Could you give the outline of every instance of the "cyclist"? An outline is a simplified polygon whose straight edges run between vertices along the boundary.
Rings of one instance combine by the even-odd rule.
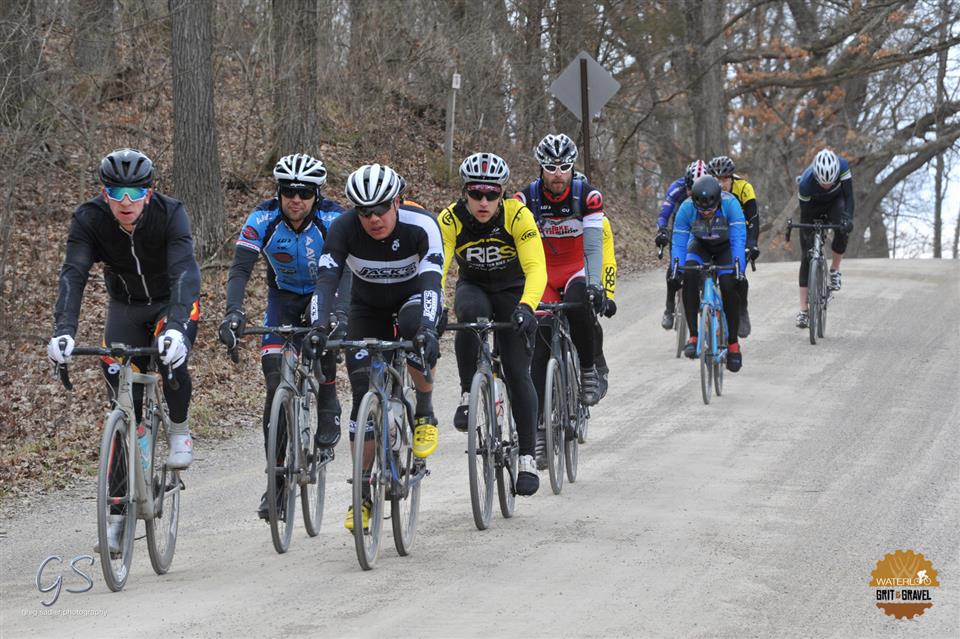
[[[658,230],[655,239],[655,244],[658,249],[668,246],[670,242],[669,229],[671,216],[674,216],[680,204],[690,196],[690,190],[695,180],[708,174],[708,166],[701,160],[695,160],[687,166],[684,176],[676,180],[668,187],[657,221]],[[681,280],[672,277],[672,263],[666,270],[667,289],[666,304],[661,323],[662,328],[666,330],[673,330],[675,315],[675,296],[681,285]]]
[[[416,393],[413,455],[424,459],[436,451],[438,439],[437,421],[432,406],[432,384],[427,383],[422,371],[435,366],[439,353],[437,329],[442,310],[441,282],[444,259],[440,229],[434,216],[415,203],[401,198],[406,185],[404,179],[388,166],[373,164],[361,166],[348,177],[345,193],[354,206],[335,220],[330,229],[319,260],[314,302],[310,309],[314,327],[304,345],[306,351],[322,352],[328,336],[327,321],[341,274],[347,266],[353,273],[347,333],[348,339],[373,338],[395,340],[393,316],[397,317],[398,333],[404,339],[415,339],[422,344],[425,362],[416,354],[407,354]],[[369,386],[370,359],[365,350],[346,358],[353,398],[349,428],[351,442],[355,441],[358,428],[356,422],[359,405]],[[361,428],[367,463],[373,456],[373,424],[366,424]],[[370,504],[368,498],[363,504],[362,521],[367,526]],[[350,506],[344,526],[352,531],[354,511]],[[311,339],[318,340],[315,348]]]
[[[812,223],[816,220],[827,220],[832,224],[839,224],[843,226],[842,230],[834,232],[831,248],[833,253],[828,285],[831,290],[841,290],[841,273],[839,269],[846,249],[849,236],[853,229],[854,197],[852,178],[848,162],[829,149],[825,148],[817,153],[813,162],[798,179],[798,195],[800,203],[800,223]],[[805,258],[813,243],[813,229],[801,229],[801,257],[799,275],[800,310],[796,318],[797,328],[808,328],[807,289],[810,262]]]
[[[534,154],[541,167],[540,177],[514,196],[530,209],[538,223],[543,241],[548,279],[542,300],[546,302],[568,301],[583,305],[568,311],[572,337],[580,358],[582,399],[587,406],[596,404],[599,399],[599,381],[596,369],[592,314],[587,302],[592,304],[594,312],[602,312],[605,301],[604,290],[601,282],[603,206],[602,194],[581,175],[574,177],[573,167],[578,154],[577,146],[564,134],[547,134],[538,145]],[[549,353],[548,340],[538,340],[533,359],[533,372],[539,398],[543,398],[543,387]]]
[[[459,271],[454,306],[458,321],[473,322],[482,317],[498,321],[513,321],[517,331],[503,331],[498,334],[498,346],[519,438],[519,467],[516,490],[519,495],[532,495],[538,490],[539,480],[534,460],[537,412],[537,395],[530,373],[531,356],[538,325],[535,312],[547,280],[543,245],[532,213],[519,200],[502,198],[509,175],[509,168],[503,159],[493,153],[476,153],[464,159],[459,170],[463,185],[461,197],[442,211],[439,219],[444,245],[444,279],[455,257]],[[453,420],[456,430],[467,431],[469,391],[475,371],[479,345],[476,335],[467,331],[459,331],[454,339],[462,396]]]
[[[278,185],[275,196],[258,204],[248,216],[236,243],[234,259],[228,275],[225,315],[219,329],[219,340],[230,349],[236,348],[245,319],[243,305],[247,283],[260,256],[264,256],[267,269],[267,305],[263,321],[268,326],[289,325],[310,326],[308,308],[314,292],[317,260],[322,249],[328,226],[322,216],[334,219],[345,210],[339,204],[320,195],[328,174],[321,160],[304,154],[282,156],[272,171]],[[314,441],[317,448],[332,450],[340,439],[340,408],[335,391],[336,353],[322,357],[321,366],[326,383],[320,385],[318,396],[318,426]],[[262,418],[265,452],[268,448],[270,412],[274,397],[281,380],[283,337],[271,334],[263,336],[261,343],[261,365],[267,390]],[[257,516],[268,519],[267,492],[263,492]],[[340,283],[341,299],[346,299],[349,289],[349,272]],[[344,303],[337,312],[343,332],[346,328],[346,308]],[[286,437],[282,429],[278,463],[282,464]]]
[[[55,307],[55,331],[48,345],[48,356],[56,364],[66,364],[74,348],[83,294],[94,262],[102,262],[108,301],[103,338],[104,344],[120,342],[135,348],[158,344],[164,392],[172,424],[168,430],[169,453],[166,463],[171,469],[186,469],[193,461],[193,443],[187,421],[193,385],[186,365],[191,347],[196,338],[199,313],[200,270],[195,258],[188,215],[182,202],[153,191],[154,165],[150,158],[139,151],[123,147],[108,154],[100,162],[99,177],[102,184],[100,194],[80,205],[74,212],[67,238],[65,259],[59,276],[59,292]],[[109,551],[118,552],[123,523],[119,510],[111,516],[108,531]],[[101,360],[112,398],[116,398],[119,367],[110,357]],[[135,384],[133,388],[137,421],[141,419],[143,387]],[[125,476],[110,491],[114,496],[125,493]],[[146,367],[148,358],[134,358],[134,365],[142,371]],[[170,370],[179,385],[174,390],[166,382]]]
[[[617,269],[613,233],[608,217],[604,214],[603,223],[603,283],[606,299],[602,312],[603,317],[610,318],[615,315],[617,308],[614,298],[616,285]],[[599,381],[599,400],[606,396],[608,388],[608,381],[609,371],[603,351],[603,333],[598,314],[594,320],[594,331],[595,359]]]
[[[722,189],[716,178],[708,175],[695,180],[691,189],[691,196],[680,206],[675,219],[672,239],[671,264],[678,260],[680,265],[703,265],[706,257],[718,264],[733,264],[736,259],[742,260],[745,249],[746,228],[742,210],[737,199]],[[719,272],[719,283],[729,331],[727,369],[734,373],[742,367],[742,356],[738,342],[739,296],[731,268]],[[684,354],[689,358],[695,358],[698,338],[697,314],[699,306],[700,271],[683,270],[683,299],[687,321],[691,335],[688,343],[684,348]]]
[[[742,260],[743,268],[742,273],[743,277],[738,281],[738,290],[740,297],[740,319],[738,336],[742,338],[748,337],[751,331],[751,327],[748,310],[748,281],[746,277],[746,266],[747,260],[755,261],[760,255],[758,244],[760,225],[760,220],[754,188],[751,183],[735,173],[735,163],[727,156],[718,156],[710,160],[708,167],[711,175],[717,178],[723,190],[734,195],[741,205],[746,223],[746,247],[747,253]]]

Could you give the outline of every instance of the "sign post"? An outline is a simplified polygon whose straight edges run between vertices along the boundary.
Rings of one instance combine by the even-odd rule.
[[[591,169],[590,134],[590,119],[599,114],[602,108],[619,89],[620,85],[607,70],[586,52],[581,51],[548,88],[551,94],[581,121],[585,175],[590,176]]]

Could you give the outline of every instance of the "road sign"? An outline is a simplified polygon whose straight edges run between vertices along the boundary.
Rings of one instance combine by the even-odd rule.
[[[550,92],[579,119],[583,121],[581,103],[581,58],[586,60],[588,100],[588,109],[590,117],[596,117],[603,107],[620,88],[620,83],[613,78],[612,74],[608,71],[586,52],[581,51],[554,81],[549,88]]]

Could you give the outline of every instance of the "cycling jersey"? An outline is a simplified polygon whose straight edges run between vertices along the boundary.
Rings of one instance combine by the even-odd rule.
[[[305,295],[313,294],[315,282],[317,261],[323,248],[328,226],[323,221],[324,216],[332,221],[344,211],[343,207],[331,200],[325,198],[320,201],[314,212],[305,218],[300,229],[296,230],[291,227],[283,213],[278,198],[272,198],[259,204],[249,215],[236,242],[238,260],[245,262],[255,262],[258,255],[262,253],[267,261],[268,287]],[[243,288],[237,289],[239,273],[234,263],[228,281],[228,311],[233,305],[241,306],[243,297]],[[246,251],[253,252],[248,256],[242,256]],[[246,285],[246,277],[241,284]],[[239,291],[239,300],[235,299]]]
[[[843,198],[844,208],[843,219],[852,221],[854,213],[854,197],[852,183],[852,176],[849,166],[848,161],[839,156],[840,171],[838,179],[829,189],[823,189],[817,181],[813,174],[813,166],[808,166],[798,180],[798,197],[802,207],[806,204],[823,205],[839,198]]]
[[[68,234],[65,259],[59,277],[59,293],[55,308],[56,335],[75,336],[83,294],[92,264],[103,261],[103,272],[107,293],[111,299],[130,305],[166,304],[167,326],[186,334],[192,306],[199,296],[200,270],[195,258],[189,221],[184,205],[176,199],[154,192],[131,233],[121,228],[102,195],[81,204],[74,213]]]
[[[608,218],[605,214],[603,220],[603,255],[602,259],[603,267],[603,286],[606,292],[606,296],[611,300],[615,299],[615,294],[617,274],[617,266],[612,228]]]
[[[657,220],[658,229],[665,228],[669,226],[671,216],[675,213],[680,204],[687,198],[687,191],[685,177],[681,177],[673,182],[668,188]]]
[[[730,192],[735,197],[741,205],[745,219],[747,232],[746,243],[747,247],[756,247],[759,239],[760,222],[755,193],[754,189],[751,183],[735,174],[731,178],[731,187]]]
[[[349,210],[336,219],[330,229],[318,263],[314,302],[311,306],[311,320],[316,326],[321,318],[328,318],[340,275],[346,266],[352,271],[351,312],[354,305],[358,304],[374,309],[395,312],[414,294],[422,294],[421,326],[433,329],[437,326],[442,300],[440,288],[444,261],[441,233],[435,217],[415,203],[406,201],[398,208],[396,225],[391,234],[382,240],[373,239],[363,228],[356,210]]]
[[[736,198],[725,191],[721,195],[721,205],[715,213],[708,218],[699,214],[690,197],[681,204],[674,221],[671,251],[671,264],[678,260],[681,267],[687,262],[688,245],[695,244],[707,247],[713,251],[721,247],[729,246],[733,259],[740,259],[741,271],[744,265],[746,230],[742,209]]]
[[[484,224],[479,223],[469,212],[463,199],[452,204],[442,211],[439,218],[444,250],[443,285],[451,262],[455,257],[459,270],[461,281],[467,281],[493,292],[523,286],[523,293],[519,301],[536,310],[547,281],[547,274],[543,246],[536,223],[529,209],[516,199],[504,199],[496,215]]]
[[[602,229],[603,207],[602,194],[591,186],[583,176],[577,175],[571,180],[571,184],[561,196],[557,197],[545,190],[540,179],[533,181],[522,191],[515,194],[515,198],[527,205],[538,224],[543,241],[546,264],[551,287],[562,286],[581,269],[585,269],[588,284],[600,286],[602,265]]]

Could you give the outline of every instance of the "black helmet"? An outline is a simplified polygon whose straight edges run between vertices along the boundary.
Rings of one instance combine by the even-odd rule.
[[[691,197],[695,208],[699,211],[704,211],[716,209],[720,205],[721,199],[721,187],[717,179],[709,174],[694,181],[691,189],[692,193]]]
[[[145,187],[151,186],[153,179],[153,163],[148,157],[139,151],[127,148],[115,150],[102,159],[100,166],[99,177],[104,186],[122,186]]]

